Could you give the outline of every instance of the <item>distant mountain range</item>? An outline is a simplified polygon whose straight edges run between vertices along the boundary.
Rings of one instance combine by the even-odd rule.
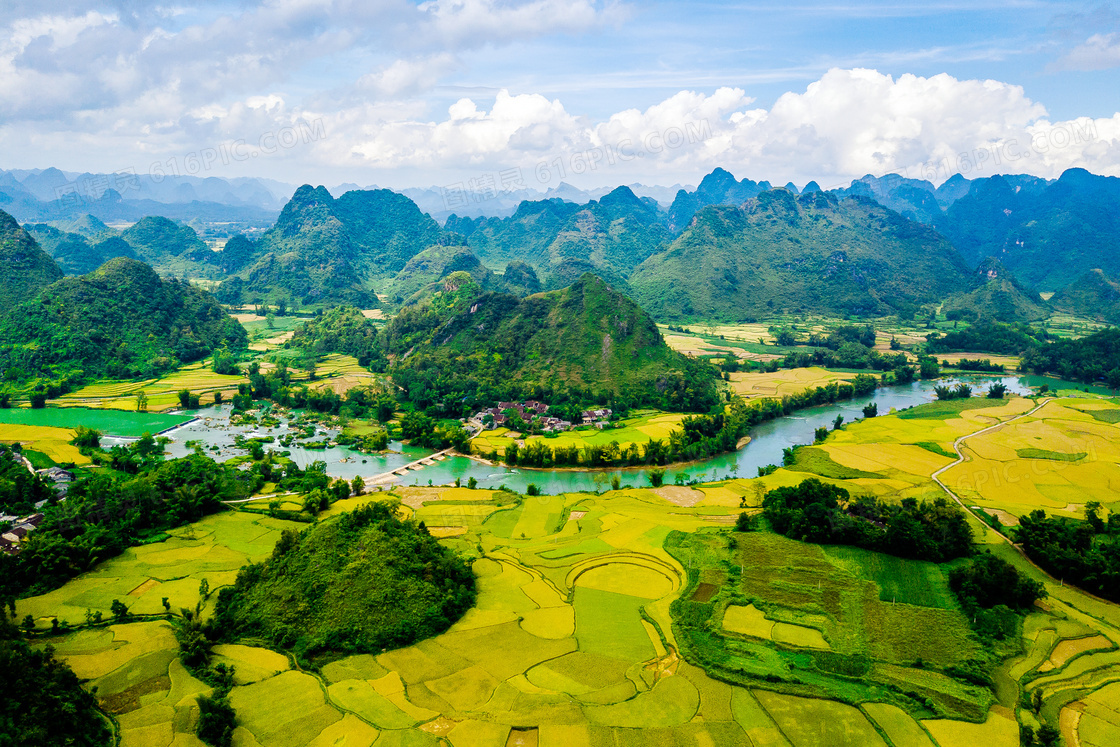
[[[636,299],[661,320],[758,318],[783,311],[863,315],[906,314],[945,302],[943,310],[965,318],[1039,319],[1052,312],[1036,291],[1058,292],[1077,282],[1085,287],[1055,296],[1067,310],[1080,306],[1120,275],[1120,256],[1111,250],[1120,242],[1120,180],[1072,168],[1055,181],[1014,174],[971,180],[957,175],[940,185],[893,175],[860,177],[847,188],[822,191],[816,183],[775,187],[716,169],[694,189],[656,190],[638,185],[585,193],[563,184],[545,199],[513,201],[513,194],[540,195],[532,190],[496,194],[511,211],[502,217],[450,212],[442,225],[423,206],[400,192],[304,186],[296,189],[274,222],[259,222],[257,231],[208,244],[196,228],[222,211],[266,210],[258,206],[125,200],[110,187],[97,200],[102,210],[46,220],[25,220],[26,227],[67,274],[87,273],[113,257],[140,258],[164,275],[223,281],[217,293],[227,303],[287,301],[301,305],[349,303],[364,307],[405,303],[452,273],[465,271],[484,289],[522,294],[568,287],[588,271]],[[38,197],[70,174],[49,171],[0,173],[0,200],[41,202]],[[190,185],[196,196],[213,195],[221,186],[209,179]],[[430,208],[440,189],[411,191]],[[235,186],[249,196],[261,185],[227,183],[228,198]],[[104,214],[133,225],[123,230],[112,229]],[[175,215],[188,213],[197,224],[185,225]]]

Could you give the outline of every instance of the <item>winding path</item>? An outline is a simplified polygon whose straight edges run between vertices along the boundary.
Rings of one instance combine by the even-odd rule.
[[[931,477],[960,507],[975,517],[1018,552],[1021,557],[1042,575],[1063,587],[1074,589],[1078,592],[1099,602],[1115,605],[1113,601],[1100,597],[1073,584],[1066,584],[1064,580],[1055,577],[1032,560],[1021,547],[1002,531],[992,527],[977,516],[938,476],[944,472],[967,461],[960,446],[966,440],[997,429],[1021,419],[1032,415],[1055,399],[1048,398],[1027,412],[970,434],[962,436],[953,442],[953,448],[958,454],[958,460],[934,472]]]
[[[953,448],[958,455],[957,460],[943,467],[932,473],[931,478],[963,509],[972,515],[977,516],[938,476],[952,468],[969,461],[960,446],[968,439],[996,430],[1023,418],[1029,417],[1054,400],[1052,398],[1048,398],[1027,412],[969,434],[963,435],[954,441]],[[1004,540],[1013,546],[1025,557],[1026,556],[1007,535],[993,527],[992,529]],[[991,526],[978,517],[975,517],[987,526]]]

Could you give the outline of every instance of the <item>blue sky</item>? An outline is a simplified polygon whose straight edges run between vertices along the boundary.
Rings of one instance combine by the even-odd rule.
[[[0,167],[106,171],[163,169],[223,176],[265,176],[290,181],[422,186],[492,179],[516,169],[539,176],[532,186],[554,186],[561,176],[581,186],[627,183],[695,183],[716,165],[755,179],[839,182],[866,173],[928,174],[934,181],[983,157],[981,171],[1024,171],[1052,177],[1071,165],[1120,176],[1120,8],[1109,3],[1045,2],[850,2],[627,3],[584,0],[248,0],[163,6],[136,0],[9,0],[0,11]],[[650,146],[688,131],[673,148]]]

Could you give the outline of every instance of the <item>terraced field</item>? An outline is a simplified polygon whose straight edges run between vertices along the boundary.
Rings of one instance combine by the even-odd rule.
[[[238,384],[248,379],[238,375],[215,374],[206,360],[183,367],[165,377],[138,381],[104,381],[89,385],[53,400],[51,404],[63,407],[81,407],[136,411],[136,396],[142,391],[148,396],[148,411],[154,413],[178,408],[180,404],[177,393],[184,388],[199,394],[203,405],[212,404],[215,392],[221,392],[227,401],[236,393]]]
[[[237,391],[238,384],[247,382],[249,378],[239,375],[226,375],[214,373],[208,361],[201,361],[184,367],[162,378],[137,381],[105,381],[89,385],[51,401],[52,405],[63,407],[101,408],[113,410],[136,411],[136,396],[142,391],[148,396],[148,412],[155,413],[179,408],[178,392],[183,389],[199,394],[202,406],[212,404],[215,394],[219,392],[227,402]],[[310,381],[306,372],[292,368],[292,380],[315,389],[329,388],[341,393],[352,387],[373,384],[377,377],[360,366],[354,357],[331,353],[316,365],[316,380]],[[261,370],[268,370],[270,364],[262,363]]]
[[[762,532],[741,535],[730,549],[725,529],[744,506],[758,506],[767,488],[798,483],[806,473],[782,469],[764,478],[681,487],[528,497],[466,488],[402,488],[393,494],[410,514],[472,560],[479,584],[478,603],[446,633],[404,649],[343,658],[310,672],[252,639],[215,649],[218,660],[236,666],[237,680],[230,697],[239,717],[234,745],[582,745],[618,744],[893,745],[1014,747],[1020,723],[1037,725],[1030,694],[1042,692],[1041,718],[1064,727],[1067,744],[1120,744],[1120,720],[1115,709],[1120,672],[1120,609],[1046,578],[994,533],[975,521],[974,530],[988,548],[1046,583],[1050,596],[1023,624],[1023,649],[997,667],[992,691],[945,674],[976,656],[978,643],[947,589],[944,567],[845,548],[823,548]],[[226,513],[172,532],[165,542],[132,549],[51,594],[18,602],[17,616],[32,615],[42,631],[58,616],[76,624],[120,598],[141,619],[47,638],[90,684],[119,721],[124,747],[195,746],[196,695],[209,690],[181,668],[169,624],[158,617],[165,596],[174,609],[197,604],[203,577],[212,590],[230,582],[240,566],[267,557],[282,528],[295,525],[245,511]],[[955,440],[1029,411],[1030,401],[1008,400],[970,409],[938,407],[933,417],[882,416],[847,426],[818,446],[833,463],[874,476],[826,480],[889,500],[939,494],[929,474],[949,464]],[[1037,461],[1020,457],[1018,449],[1065,450],[1058,436],[1116,427],[1112,402],[1064,401],[964,443],[979,454],[990,437],[1011,465]],[[679,600],[706,607],[717,622],[711,635],[729,641],[728,658],[708,674],[683,634]],[[336,503],[321,520],[391,494],[379,493]],[[1046,460],[1075,470],[1078,462]]]

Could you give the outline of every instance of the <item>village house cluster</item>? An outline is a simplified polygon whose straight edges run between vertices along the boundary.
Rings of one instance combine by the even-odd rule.
[[[504,427],[515,429],[523,429],[531,425],[539,426],[540,431],[545,433],[567,431],[573,427],[573,422],[546,415],[549,409],[547,404],[533,400],[523,402],[499,402],[497,406],[481,410],[472,416],[471,421],[483,428]],[[611,409],[586,410],[581,413],[581,425],[594,425],[601,429],[608,423],[613,413]]]
[[[12,523],[12,526],[0,535],[0,551],[10,555],[18,554],[20,548],[20,544],[25,541],[29,533],[39,526],[45,518],[42,513],[36,513],[25,517],[7,516],[0,516],[0,524]]]
[[[547,415],[549,408],[547,404],[533,400],[525,402],[499,402],[498,406],[481,410],[471,418],[482,427],[508,427],[520,429],[536,423],[542,432],[563,432],[573,427],[571,422]]]

